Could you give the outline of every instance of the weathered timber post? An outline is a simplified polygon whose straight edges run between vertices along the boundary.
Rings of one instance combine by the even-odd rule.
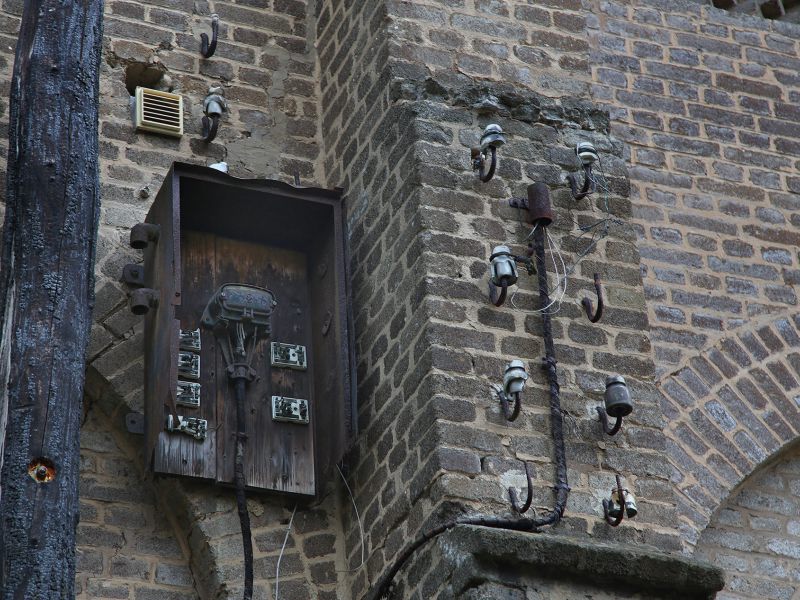
[[[102,18],[102,0],[26,0],[17,45],[11,92],[6,207],[0,267],[0,438],[3,445],[0,487],[0,593],[3,599],[65,599],[74,597],[75,560],[74,550],[78,508],[79,442],[86,349],[90,333],[93,296],[93,274],[99,206],[97,125]]]

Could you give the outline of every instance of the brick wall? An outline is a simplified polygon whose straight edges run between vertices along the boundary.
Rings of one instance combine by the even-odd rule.
[[[105,50],[101,86],[102,203],[96,320],[90,351],[90,377],[100,404],[119,428],[125,411],[142,409],[142,325],[127,309],[126,291],[118,279],[123,264],[140,258],[126,247],[129,227],[142,219],[172,160],[205,163],[227,160],[231,174],[240,177],[269,177],[291,182],[298,174],[303,185],[321,185],[320,124],[314,15],[303,0],[277,0],[273,2],[220,2],[195,4],[191,2],[113,3],[107,4]],[[187,545],[196,594],[201,598],[240,597],[243,578],[241,536],[232,492],[189,483],[158,481],[155,493],[172,508]],[[281,598],[335,599],[341,561],[337,556],[342,539],[338,517],[341,486],[333,486],[330,499],[318,508],[299,507],[281,564]],[[126,67],[137,62],[164,67],[175,91],[184,95],[187,134],[180,141],[131,131],[125,77]],[[255,554],[255,589],[260,598],[274,595],[276,566],[294,503],[274,496],[249,498]],[[210,85],[222,85],[229,106],[216,140],[207,146],[199,139],[202,102]],[[198,56],[199,32],[210,33],[209,12],[220,15],[220,39],[215,56],[207,61]]]
[[[795,436],[799,333],[785,315],[795,305],[798,276],[795,142],[798,50],[796,25],[739,17],[686,0],[601,1],[429,0],[187,2],[182,0],[109,1],[101,89],[102,207],[95,323],[90,351],[89,394],[95,403],[86,434],[112,429],[119,450],[137,442],[121,432],[124,412],[141,409],[142,328],[127,310],[121,265],[139,258],[126,247],[129,227],[142,219],[172,159],[206,164],[227,159],[233,175],[291,180],[346,189],[358,371],[360,439],[347,459],[348,475],[366,531],[367,568],[359,570],[360,538],[349,500],[337,483],[321,507],[298,510],[281,572],[283,598],[359,598],[412,536],[455,514],[509,514],[507,488],[524,486],[523,461],[529,461],[534,475],[534,505],[540,512],[552,506],[553,468],[540,333],[535,280],[524,275],[512,305],[495,310],[486,299],[487,259],[494,244],[509,243],[521,254],[529,231],[506,202],[536,180],[550,185],[557,219],[549,231],[570,267],[587,246],[578,229],[610,215],[608,234],[575,267],[554,322],[572,489],[565,521],[547,534],[690,551],[723,497]],[[174,561],[178,594],[235,598],[241,581],[241,544],[231,493],[173,481],[158,481],[132,526],[111,524],[117,504],[85,496],[84,530],[96,531],[102,550],[89,549],[78,579],[82,588],[119,585],[136,599],[167,583],[155,568],[161,550],[145,551],[130,540],[182,531],[184,559]],[[179,140],[132,132],[124,73],[132,64],[166,72],[166,83],[186,99],[187,136]],[[258,594],[273,594],[274,568],[293,505],[276,498],[252,499]],[[566,188],[565,174],[578,170],[572,147],[587,138],[599,149],[610,192],[575,204]],[[621,372],[630,382],[636,409],[617,438],[603,436],[596,415],[606,373]],[[506,423],[490,390],[511,358],[523,358],[531,374],[521,419]],[[488,122],[500,122],[508,136],[495,181],[480,185],[469,168],[469,149]],[[617,471],[639,499],[640,516],[615,530],[601,523],[601,504]],[[207,147],[199,139],[202,100],[210,84],[222,85],[230,104],[217,141]],[[400,596],[411,598],[433,588],[441,557],[429,549],[403,573]],[[594,271],[604,280],[607,310],[599,325],[588,324],[578,302],[591,292]],[[197,52],[199,32],[209,32],[209,12],[221,14],[220,43],[214,60],[202,60]],[[1,48],[12,46],[21,5],[7,0],[0,7]],[[83,481],[116,478],[117,470],[93,450]],[[0,52],[3,92],[6,97],[12,59]],[[158,503],[170,505],[175,523],[156,521]]]
[[[141,467],[131,456],[126,464],[103,445],[112,437],[134,447],[140,441],[124,432],[123,414],[142,407],[142,325],[127,309],[126,291],[119,280],[122,264],[141,258],[127,248],[128,228],[143,218],[172,160],[205,164],[226,160],[234,176],[270,177],[292,182],[296,173],[307,186],[320,183],[317,68],[311,15],[303,1],[279,0],[269,3],[107,2],[102,72],[100,125],[102,208],[98,249],[96,322],[90,348],[89,387],[99,415],[88,421],[83,433],[89,447],[81,490],[85,508],[80,529],[79,588],[84,597],[179,598],[236,597],[242,582],[241,541],[232,492],[162,481],[150,492],[131,480]],[[297,515],[282,562],[281,598],[336,598],[336,551],[341,538],[337,515],[339,488],[334,488],[335,500]],[[133,132],[125,74],[130,66],[165,72],[160,86],[184,95],[186,135],[180,140]],[[263,598],[274,593],[275,568],[293,505],[275,498],[250,500],[256,560],[256,588]],[[221,85],[229,104],[216,141],[208,146],[199,140],[202,102],[210,85]],[[220,14],[220,40],[213,60],[199,57],[199,32],[210,33],[209,12]],[[21,4],[6,2],[2,8],[4,32],[16,32]],[[6,98],[13,56],[3,55],[4,94]],[[181,536],[168,538],[172,526],[162,516],[171,513]],[[13,38],[3,39],[3,48],[13,46]],[[0,106],[5,117],[6,100]]]
[[[593,96],[613,114],[612,132],[627,143],[634,206],[655,358],[662,376],[679,368],[688,357],[758,316],[785,313],[797,304],[798,261],[796,143],[793,139],[800,119],[793,105],[799,92],[795,66],[799,65],[796,24],[742,16],[692,2],[666,3],[655,1],[628,3],[606,1],[596,4],[598,17],[593,23]]]
[[[317,41],[320,49],[325,169],[328,185],[345,185],[348,193],[357,343],[361,437],[351,457],[352,483],[366,525],[369,579],[373,582],[406,541],[431,525],[457,513],[505,514],[510,510],[507,487],[524,485],[523,460],[530,460],[535,474],[535,505],[541,510],[553,504],[551,449],[544,380],[538,367],[541,357],[540,320],[529,311],[491,308],[486,298],[486,264],[492,245],[510,241],[519,250],[528,232],[505,202],[535,180],[552,184],[559,222],[551,231],[570,265],[580,247],[573,221],[587,224],[603,217],[604,200],[574,204],[564,186],[564,174],[577,168],[572,148],[578,139],[593,139],[602,153],[610,189],[611,216],[625,220],[630,215],[622,145],[607,134],[608,117],[583,98],[563,97],[565,90],[586,95],[588,73],[581,36],[585,22],[575,6],[533,8],[517,3],[387,3],[385,14],[379,2],[361,4],[322,3]],[[567,410],[571,497],[567,519],[554,533],[644,543],[675,551],[679,546],[661,416],[655,389],[638,255],[630,228],[616,227],[575,270],[555,326],[564,405]],[[603,439],[594,409],[601,400],[604,376],[614,370],[625,374],[637,396],[638,408],[623,436]],[[489,390],[511,358],[526,359],[532,376],[523,417],[513,427],[505,423]],[[469,149],[487,122],[498,121],[509,134],[497,179],[489,185],[479,185],[469,168]],[[647,507],[641,520],[613,531],[600,523],[601,501],[611,487],[614,470],[620,470]],[[543,85],[542,80],[511,78],[523,85],[501,83],[510,67],[526,70],[519,58],[550,34],[561,43],[541,50],[551,66],[545,95],[526,89]],[[602,327],[589,325],[577,304],[590,290],[595,270],[604,277],[608,307]],[[452,63],[491,46],[495,59],[479,78]],[[535,282],[528,278],[514,301],[533,308]],[[358,539],[352,532],[348,539],[350,565],[358,565]],[[416,588],[433,569],[411,569],[410,588]],[[358,573],[351,584],[356,595],[366,586],[365,573]],[[445,36],[460,53],[440,50]],[[412,597],[408,586],[398,595]],[[561,23],[558,35],[549,24]]]
[[[794,137],[798,119],[792,106],[799,94],[794,65],[798,62],[797,25],[728,13],[699,3],[647,1],[629,3],[595,2],[597,18],[591,21],[593,96],[611,112],[613,134],[625,141],[633,205],[659,387],[667,425],[667,452],[673,464],[681,531],[688,550],[700,538],[698,555],[710,557],[730,571],[725,597],[783,597],[787,590],[774,570],[763,580],[764,562],[735,563],[705,549],[718,543],[723,510],[701,536],[722,500],[764,462],[784,450],[797,437],[797,330],[791,320],[797,301],[797,167]],[[768,488],[760,496],[769,506],[782,501]]]
[[[585,95],[588,88],[587,41],[584,34],[587,17],[579,0],[545,0],[534,3],[517,0],[457,0],[422,2],[392,0],[386,4],[390,20],[389,28],[391,61],[397,76],[420,80],[430,73],[444,79],[516,82],[546,96],[557,97],[568,94]]]
[[[661,381],[660,386],[664,393],[662,404],[668,421],[665,429],[668,439],[667,452],[675,466],[673,481],[679,494],[678,506],[684,540],[692,545],[708,524],[721,499],[742,483],[760,464],[784,450],[797,437],[800,414],[797,409],[800,368],[798,323],[782,317],[766,323],[755,322],[691,358],[683,368]]]
[[[172,516],[172,508],[160,502],[143,471],[136,440],[121,433],[104,413],[87,400],[85,420],[81,432],[80,522],[77,533],[77,560],[76,597],[81,600],[104,598],[189,600],[197,597],[189,567],[189,553],[184,535]]]
[[[800,456],[796,448],[785,454],[777,463],[759,470],[737,492],[722,505],[698,542],[697,553],[728,570],[728,583],[724,592],[717,597],[721,599],[763,598],[771,600],[795,598],[798,588],[796,564],[800,553],[800,529],[798,497],[800,493]]]

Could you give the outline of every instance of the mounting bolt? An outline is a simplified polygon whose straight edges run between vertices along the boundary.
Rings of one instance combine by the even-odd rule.
[[[48,483],[54,479],[56,474],[55,465],[48,458],[34,458],[29,464],[27,470],[30,477],[38,483]]]

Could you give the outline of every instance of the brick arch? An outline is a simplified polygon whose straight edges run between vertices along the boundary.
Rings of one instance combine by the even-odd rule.
[[[684,543],[688,549],[693,548],[719,506],[754,472],[788,447],[800,432],[800,318],[773,317],[769,320],[754,322],[692,357],[680,368],[661,380],[662,407],[666,422],[667,451],[674,469],[673,477]]]
[[[794,598],[800,588],[794,566],[800,553],[797,537],[800,526],[797,516],[800,508],[800,439],[797,439],[778,455],[752,473],[717,509],[699,539],[695,551],[696,556],[723,568],[726,572],[725,591],[735,597]]]

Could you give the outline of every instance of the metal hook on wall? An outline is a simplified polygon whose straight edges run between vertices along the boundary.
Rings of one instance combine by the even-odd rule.
[[[495,247],[490,257],[490,267],[489,298],[494,306],[499,307],[505,302],[509,286],[516,284],[518,277],[517,263],[523,264],[529,275],[536,273],[530,258],[512,255],[509,246],[501,245]],[[501,290],[497,293],[498,286]]]
[[[515,421],[518,417],[521,410],[521,397],[519,392],[507,395],[499,386],[493,386],[500,402],[503,413],[506,419],[510,422]],[[513,411],[509,406],[511,397],[513,397],[514,403]]]
[[[587,297],[582,299],[581,303],[585,310],[587,316],[592,323],[597,323],[602,317],[604,306],[601,281],[598,273],[594,273],[594,285],[597,297],[597,310],[593,314],[593,303],[591,299]]]
[[[493,146],[489,147],[491,158],[489,165],[488,171],[484,171],[486,164],[486,154],[478,148],[473,148],[471,151],[471,155],[473,163],[473,170],[475,170],[481,182],[486,183],[492,179],[496,170],[497,162],[496,147]]]
[[[518,503],[518,497],[516,491],[513,487],[508,487],[509,495],[513,508],[518,514],[523,514],[528,511],[531,505],[533,496],[533,487],[532,478],[527,461],[524,461],[526,478],[527,480],[527,498],[524,504],[520,507]]]
[[[513,422],[518,418],[521,408],[521,393],[529,376],[528,375],[523,361],[516,359],[510,361],[506,367],[502,388],[496,384],[491,384],[500,402],[505,417],[508,421]],[[512,398],[514,402],[514,406],[513,411],[508,407]]]
[[[202,134],[204,142],[209,143],[213,141],[217,134],[220,119],[219,115],[212,115],[211,117],[207,116],[203,116],[202,121]]]
[[[472,169],[476,171],[481,181],[485,183],[491,180],[495,173],[497,165],[497,149],[505,143],[505,139],[502,128],[496,124],[490,124],[485,128],[480,141],[480,146],[471,148]],[[484,171],[487,160],[487,150],[490,155],[490,161],[488,171]]]
[[[497,288],[491,280],[489,283],[489,298],[492,303],[495,307],[499,307],[503,305],[507,296],[508,283],[505,279],[501,283],[501,288],[499,294],[497,292]]]
[[[596,182],[593,176],[592,169],[593,163],[600,159],[592,143],[586,142],[581,142],[576,145],[575,153],[581,161],[584,172],[584,182],[579,192],[577,188],[577,181],[575,175],[571,174],[567,176],[573,197],[576,201],[580,201],[588,195],[596,191]]]
[[[602,503],[603,507],[605,521],[612,527],[617,527],[622,521],[624,517],[633,518],[638,514],[638,510],[634,496],[630,491],[622,487],[619,474],[615,474],[616,486],[612,491],[610,499],[604,499]]]
[[[212,36],[209,44],[209,40],[208,35],[204,33],[201,34],[201,55],[205,58],[211,58],[214,54],[217,46],[219,22],[219,16],[215,13],[211,15],[212,23],[211,21]]]

